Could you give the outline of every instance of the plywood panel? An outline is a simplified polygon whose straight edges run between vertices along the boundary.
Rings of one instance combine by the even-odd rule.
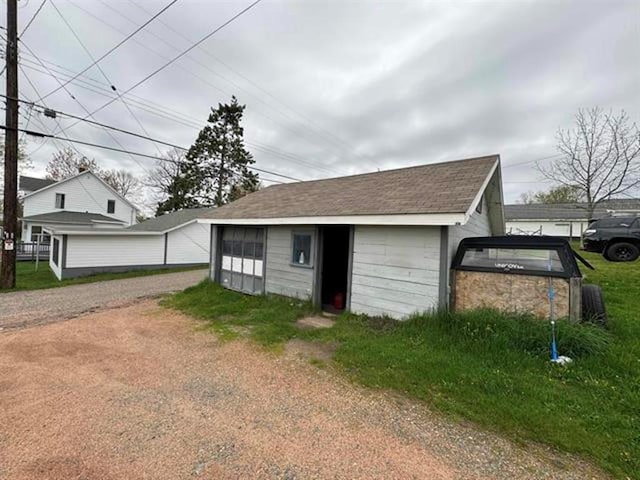
[[[482,308],[493,308],[506,312],[529,313],[541,318],[549,318],[550,313],[549,290],[549,281],[548,277],[482,272],[456,271],[455,276],[454,309],[460,311]],[[554,306],[556,318],[569,317],[569,280],[559,278],[552,278],[553,291],[555,291]]]

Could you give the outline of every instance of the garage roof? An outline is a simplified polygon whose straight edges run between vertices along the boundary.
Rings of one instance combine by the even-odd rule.
[[[90,225],[97,222],[100,223],[106,223],[123,224],[124,222],[117,219],[100,214],[84,212],[64,211],[58,211],[49,213],[34,215],[22,218],[24,221],[35,222],[86,225]]]
[[[257,219],[305,217],[372,215],[435,214],[466,213],[480,192],[485,187],[499,160],[499,154],[481,157],[336,178],[291,183],[267,187],[227,205],[208,212],[200,217],[204,219]]]
[[[205,214],[214,210],[213,208],[207,207],[205,208],[199,208],[187,209],[169,213],[153,218],[146,220],[126,229],[129,231],[163,232],[193,221]]]

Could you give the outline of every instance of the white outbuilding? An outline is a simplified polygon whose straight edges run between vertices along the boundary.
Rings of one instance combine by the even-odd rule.
[[[191,266],[206,264],[209,260],[210,235],[208,226],[198,223],[196,218],[211,211],[210,207],[177,211],[156,217],[124,229],[52,229],[51,234],[50,267],[58,279],[63,279],[108,272],[119,272]]]

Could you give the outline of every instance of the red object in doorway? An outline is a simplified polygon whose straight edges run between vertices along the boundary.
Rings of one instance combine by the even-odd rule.
[[[334,295],[333,303],[333,307],[337,310],[343,310],[344,308],[344,294],[342,293],[338,293]]]

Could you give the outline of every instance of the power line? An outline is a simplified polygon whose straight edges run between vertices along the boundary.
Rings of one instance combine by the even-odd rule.
[[[22,37],[38,15],[44,6],[47,0],[43,0],[42,2],[34,14],[26,25],[23,29],[21,33],[20,32],[19,37]]]
[[[87,114],[87,118],[93,118],[93,115],[89,111],[67,88],[66,84],[62,84],[58,78],[57,80],[61,87]],[[25,46],[29,52],[33,55],[46,70],[48,70],[45,64],[39,60],[39,57],[33,51],[25,42],[21,40],[20,43]],[[124,149],[124,147],[114,135],[110,131],[105,130],[105,131],[117,145]],[[142,169],[146,171],[146,168],[134,157],[130,155],[131,159],[139,165]],[[60,133],[64,133],[64,130],[58,121],[57,124],[60,129]],[[39,100],[40,101],[44,100],[44,97],[40,97]],[[26,73],[22,70],[25,75],[26,77]]]
[[[221,30],[261,2],[263,0],[255,0],[255,1],[209,33],[203,37],[197,42],[193,44],[185,50],[149,74],[122,93],[118,93],[118,97],[128,93],[153,77],[195,48],[207,40],[212,36]],[[110,105],[117,100],[117,98],[111,100],[92,112],[90,114],[94,114]],[[85,73],[86,68],[82,73]]]
[[[318,143],[318,139],[322,139],[326,144],[327,137],[312,129],[305,129],[301,122],[282,109],[274,106],[235,82],[222,75],[208,64],[186,54],[185,58],[189,59],[200,67],[245,93],[289,120],[293,120],[297,124],[291,125],[256,108],[252,108],[252,111],[275,123],[277,123],[297,136],[301,136],[312,142]],[[190,69],[183,66],[183,71],[189,74],[214,89],[228,96],[232,94]],[[122,30],[107,22],[102,18],[70,0],[70,3],[89,16],[117,32],[124,34]],[[166,45],[170,48],[179,50],[173,43],[169,42],[162,36],[148,29],[147,33]],[[134,39],[137,44],[161,58],[167,61],[168,57],[138,40]],[[130,18],[101,0],[102,4],[129,22],[134,23]],[[159,18],[158,23],[175,32],[188,41],[193,41],[179,32]],[[229,66],[209,53],[206,49],[200,49],[216,61],[233,71]],[[362,156],[358,154],[345,142],[339,139],[343,145],[347,145],[354,155],[364,160]],[[298,113],[299,117],[308,125],[314,126],[303,115]],[[341,156],[344,150],[344,146],[340,146],[337,151]],[[326,146],[322,145],[323,149],[328,152],[334,152]],[[144,12],[149,13],[139,5],[133,4]],[[331,146],[335,148],[337,144],[334,140]],[[247,78],[234,71],[238,75],[245,79]],[[320,126],[316,130],[323,130]],[[291,107],[286,107],[292,111]]]
[[[173,109],[168,108],[139,96],[129,93],[127,97],[130,104],[135,107],[159,117],[190,128],[201,129],[201,123],[193,117]],[[289,162],[294,162],[315,169],[324,171],[334,175],[336,174],[335,169],[303,160],[293,154],[271,146],[258,142],[246,141],[247,145],[251,146],[261,152],[273,157],[274,156]],[[109,98],[113,98],[111,95],[112,91],[108,85],[90,77],[87,78],[98,85],[92,84],[79,78],[73,81],[74,85],[92,92]],[[56,70],[50,67],[45,72],[23,62],[23,66],[44,74],[57,77],[51,73],[51,70]],[[43,60],[49,64],[55,65],[64,70],[71,71],[65,67]],[[56,72],[65,77],[70,75],[59,71]],[[77,117],[78,121],[85,120],[81,117]],[[30,62],[29,58],[24,58],[25,62]],[[77,122],[66,128],[71,128]]]
[[[564,154],[556,154],[549,156],[540,158],[536,158],[517,163],[508,165],[502,167],[503,171],[505,169],[523,165],[528,164],[534,162],[550,159],[562,156]]]
[[[17,128],[17,132],[23,132],[29,135],[42,138],[48,138],[75,143],[92,147],[100,148],[117,152],[130,154],[157,160],[165,160],[163,158],[143,153],[131,151],[85,141],[81,140],[62,137],[52,134]],[[300,179],[275,172],[251,166],[250,168],[259,172],[268,174],[288,179],[294,181],[302,181]],[[5,130],[14,130],[10,128],[0,124],[0,129]]]
[[[112,53],[143,29],[179,0],[173,0],[163,8],[121,41],[113,47],[87,67],[84,69],[73,78],[71,79],[73,80],[90,69]],[[46,98],[60,90],[62,86],[55,89],[43,97],[41,100]],[[72,80],[69,80],[64,84],[66,85]]]
[[[252,93],[235,82],[222,75],[206,63],[190,56],[189,57],[193,62],[206,69],[215,75],[256,99],[265,105],[291,120],[298,122],[300,118],[305,123],[311,127],[310,131],[320,137],[330,141],[336,145],[340,145],[341,149],[347,148],[354,156],[364,159],[354,151],[352,146],[336,135],[316,123],[310,118],[294,109],[249,78],[236,70],[226,63],[214,55],[207,49],[199,48],[199,51],[203,53],[229,70],[259,91],[265,94],[278,104],[283,106],[287,110],[297,116],[299,119],[294,118],[286,111],[280,108],[276,108],[258,96]],[[170,24],[159,18],[158,23],[188,42],[195,41]],[[148,33],[167,45],[171,47],[176,48],[173,44],[169,42],[162,36],[150,31]],[[118,10],[111,6],[103,0],[98,0],[104,5],[115,13],[130,21],[129,17],[125,16]],[[131,0],[128,0],[131,4],[146,14],[150,13],[141,5]]]
[[[106,74],[102,67],[98,64],[93,56],[82,40],[55,4],[53,0],[49,0],[49,1],[60,17],[89,57],[94,63],[104,78],[115,92],[116,88]],[[140,120],[131,109],[124,99],[121,96],[120,99],[127,110],[137,123],[143,132],[148,136],[149,134]],[[155,143],[154,144],[159,154],[163,154]]]
[[[150,141],[159,143],[164,145],[182,150],[188,150],[183,147],[167,142],[153,138],[147,135],[143,135],[113,126],[92,120],[86,119],[76,115],[48,108],[45,106],[23,99],[17,99],[19,102],[42,109],[46,109],[50,112],[54,112],[56,115],[60,115],[74,119],[78,119],[89,124],[116,131]],[[0,97],[9,99],[6,95],[0,93]]]

